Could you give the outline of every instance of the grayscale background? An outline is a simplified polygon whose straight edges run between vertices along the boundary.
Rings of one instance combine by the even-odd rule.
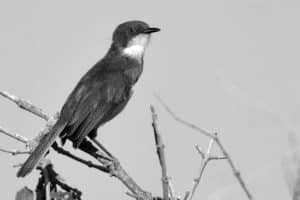
[[[201,159],[192,146],[197,143],[205,147],[208,143],[208,139],[174,121],[153,96],[157,92],[179,116],[208,130],[219,132],[220,136],[243,176],[250,190],[256,199],[290,199],[284,175],[285,155],[289,152],[288,133],[298,133],[300,128],[299,61],[300,31],[299,25],[300,9],[300,2],[291,0],[255,0],[151,1],[84,1],[64,0],[38,1],[34,0],[20,1],[1,1],[0,2],[0,89],[24,98],[43,108],[47,112],[52,114],[59,111],[66,98],[82,75],[105,54],[110,44],[112,32],[118,24],[127,20],[138,19],[161,28],[161,32],[153,35],[152,40],[145,57],[144,73],[135,88],[135,94],[125,111],[115,119],[100,129],[98,137],[120,160],[124,167],[141,186],[157,195],[161,195],[160,169],[155,150],[149,105],[155,105],[159,115],[159,125],[165,141],[169,172],[177,194],[183,196],[184,192],[191,187],[193,179],[198,172]],[[98,171],[90,169],[53,152],[50,156],[57,170],[69,183],[83,191],[83,199],[132,199],[124,194],[127,190],[120,182]],[[196,199],[220,200],[247,199],[225,161],[216,161],[209,164],[196,194]],[[44,125],[44,121],[18,108],[7,100],[0,98],[0,125],[32,139]],[[24,156],[15,157],[0,153],[1,199],[14,199],[16,191],[25,185],[34,188],[37,182],[38,175],[37,170],[25,179],[17,179],[15,175],[17,170],[11,166],[26,160]],[[10,149],[22,149],[23,145],[0,134],[0,147]],[[67,148],[71,149],[69,142]]]

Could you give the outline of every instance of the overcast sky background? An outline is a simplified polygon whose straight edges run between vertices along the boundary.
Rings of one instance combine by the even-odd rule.
[[[292,0],[256,0],[170,1],[73,1],[69,0],[35,1],[7,1],[1,0],[0,8],[0,90],[5,90],[31,101],[49,113],[54,113],[60,110],[66,98],[82,75],[105,54],[110,44],[112,31],[121,22],[134,19],[143,20],[154,26],[160,27],[162,31],[154,35],[145,57],[144,73],[135,88],[134,96],[122,114],[99,130],[98,137],[120,160],[124,167],[141,186],[155,195],[161,195],[160,169],[155,150],[149,105],[154,103],[159,115],[159,125],[165,142],[169,172],[177,194],[182,196],[186,190],[191,188],[192,182],[198,171],[201,159],[192,146],[197,143],[205,147],[208,143],[208,139],[174,121],[164,110],[153,96],[154,92],[158,93],[179,116],[210,131],[217,131],[239,169],[255,199],[289,199],[289,194],[282,169],[284,155],[288,152],[288,132],[298,133],[300,128],[299,61],[300,31],[299,25],[300,9],[300,2]],[[55,169],[73,186],[83,191],[83,199],[131,199],[125,195],[126,189],[120,182],[95,170],[89,169],[54,152],[49,156],[55,165]],[[225,161],[216,161],[210,163],[202,179],[195,199],[223,200],[236,199],[247,199]],[[0,98],[0,125],[32,139],[44,125],[44,121],[18,108],[7,100]],[[1,199],[14,199],[16,191],[25,185],[34,188],[38,177],[37,171],[24,179],[17,179],[15,175],[17,170],[11,166],[25,160],[24,156],[15,157],[0,153],[1,169]],[[24,146],[9,138],[0,134],[0,147],[10,149],[20,148]],[[68,143],[67,148],[72,149]]]

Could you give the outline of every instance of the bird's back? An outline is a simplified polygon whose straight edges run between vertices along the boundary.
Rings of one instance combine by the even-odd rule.
[[[67,138],[72,140],[75,147],[78,147],[84,138],[91,132],[120,113],[126,105],[130,97],[132,86],[138,79],[142,72],[142,64],[132,59],[122,56],[112,54],[114,55],[108,55],[100,61],[83,76],[75,88],[69,96],[61,111],[60,121],[67,124],[65,131],[60,135],[64,138]]]

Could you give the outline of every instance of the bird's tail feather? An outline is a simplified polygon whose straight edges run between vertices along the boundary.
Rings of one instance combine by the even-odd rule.
[[[66,124],[61,125],[61,124],[56,123],[50,132],[43,137],[41,139],[38,145],[30,155],[28,158],[19,170],[17,174],[17,177],[24,177],[28,174],[34,169],[45,154],[49,149],[56,139],[64,129],[66,126]]]

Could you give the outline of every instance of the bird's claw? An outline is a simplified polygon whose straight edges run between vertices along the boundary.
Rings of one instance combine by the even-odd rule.
[[[111,176],[115,176],[116,172],[116,170],[117,172],[120,164],[119,161],[115,158],[110,158],[111,160],[106,162],[104,165],[108,170],[110,175]]]

